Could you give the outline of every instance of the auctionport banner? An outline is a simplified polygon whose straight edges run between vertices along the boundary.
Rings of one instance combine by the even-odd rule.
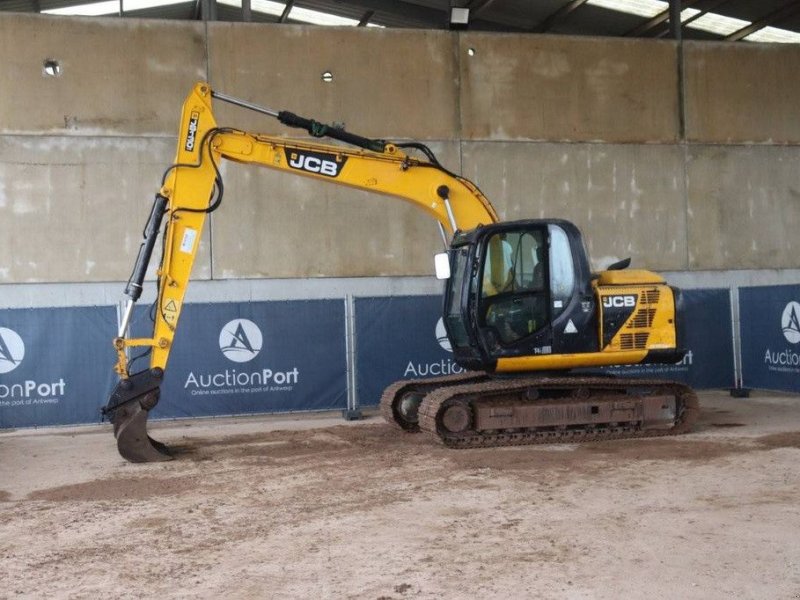
[[[384,388],[398,380],[431,377],[464,372],[452,359],[452,353],[441,318],[442,310],[442,298],[438,296],[405,296],[401,297],[368,297],[355,299],[356,375],[359,406],[373,406],[378,404]]]
[[[346,408],[346,386],[347,376],[343,300],[310,300],[240,303],[188,304],[184,306],[161,392],[161,400],[152,413],[153,418],[207,416]],[[136,316],[135,335],[150,335],[150,323],[142,310]],[[146,358],[132,370],[139,371],[147,366]]]
[[[112,369],[115,356],[112,344],[117,329],[115,308],[110,307],[82,307],[74,308],[0,309],[0,428],[64,425],[100,422],[100,408],[105,405],[114,376]]]
[[[684,316],[681,321],[684,325],[682,337],[687,352],[682,361],[676,364],[658,365],[636,365],[606,369],[616,375],[636,377],[652,377],[662,379],[672,379],[684,382],[697,389],[714,389],[735,387],[735,374],[730,296],[729,289],[692,289],[682,291]]]
[[[743,288],[739,289],[743,383],[744,387],[795,392],[800,392],[800,285]]]

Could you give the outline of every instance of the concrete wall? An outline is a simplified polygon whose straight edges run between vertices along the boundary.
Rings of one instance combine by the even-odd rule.
[[[0,111],[0,130],[3,134],[109,136],[157,136],[171,134],[176,129],[181,99],[193,83],[207,76],[206,43],[203,24],[169,21],[102,19],[76,19],[12,14],[0,17]],[[64,70],[60,78],[43,77],[43,64],[46,59],[58,60]]]
[[[308,27],[234,23],[196,23],[0,15],[0,255],[0,284],[31,282],[101,282],[127,279],[154,191],[174,152],[174,133],[182,100],[194,81],[207,78],[217,90],[277,109],[286,109],[324,121],[344,122],[355,133],[392,139],[417,138],[430,144],[448,167],[476,181],[506,219],[546,216],[571,218],[584,230],[596,267],[632,255],[636,266],[668,271],[798,269],[796,232],[800,223],[800,117],[794,99],[800,96],[800,51],[796,47],[744,44],[686,43],[684,87],[678,82],[678,47],[672,42],[547,36]],[[433,221],[402,202],[251,167],[225,165],[226,197],[222,208],[212,216],[195,273],[198,279],[413,276],[431,273],[431,255],[442,246]],[[217,122],[264,133],[299,135],[270,120],[233,107],[217,105]],[[60,60],[62,76],[46,78],[41,69],[44,59]],[[331,71],[333,82],[322,82],[323,71]]]
[[[520,141],[586,141],[611,143],[672,142],[677,140],[678,124],[677,47],[670,42],[554,36],[478,34],[469,33],[459,36],[462,132],[463,138],[475,140]]]
[[[760,143],[769,144],[797,144],[800,139],[800,119],[797,108],[797,95],[800,90],[800,44],[749,44],[693,43],[686,45],[686,78],[687,136],[690,141],[705,143],[738,144]]]

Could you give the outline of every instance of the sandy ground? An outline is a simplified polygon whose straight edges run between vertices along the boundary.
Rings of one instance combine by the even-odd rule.
[[[800,398],[760,394],[744,401],[713,393],[701,395],[702,418],[695,432],[678,438],[481,450],[447,450],[426,437],[395,431],[376,417],[346,425],[339,417],[226,419],[152,424],[151,433],[178,449],[177,461],[133,466],[120,459],[108,428],[0,432],[0,598],[365,598],[369,599],[444,598],[709,598],[800,599]]]

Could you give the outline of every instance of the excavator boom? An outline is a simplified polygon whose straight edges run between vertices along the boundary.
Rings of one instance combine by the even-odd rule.
[[[206,83],[197,83],[183,104],[175,161],[165,172],[148,220],[133,272],[125,290],[129,299],[114,346],[117,352],[116,372],[121,378],[104,410],[114,424],[120,453],[133,463],[170,459],[147,434],[145,428],[147,413],[158,401],[159,389],[171,350],[189,280],[207,215],[220,207],[224,188],[219,168],[222,159],[257,165],[396,198],[412,203],[440,222],[442,233],[496,223],[498,218],[492,206],[475,185],[441,167],[427,148],[418,144],[409,145],[427,152],[428,160],[413,159],[396,145],[366,138],[283,111],[274,111],[215,92]],[[255,134],[217,126],[212,104],[215,98],[275,117],[286,125],[305,129],[314,137],[324,136],[350,144],[357,148]],[[158,289],[152,338],[125,338],[135,304],[141,295],[147,270],[164,220],[163,254],[158,272]],[[131,374],[128,356],[130,348],[145,348],[150,360],[149,369]]]

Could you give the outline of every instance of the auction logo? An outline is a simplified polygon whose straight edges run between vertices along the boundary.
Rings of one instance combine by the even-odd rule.
[[[414,377],[412,378],[450,375],[464,372],[464,369],[451,358],[444,358],[435,362],[427,363],[420,363],[409,360],[403,374],[403,378]],[[452,353],[452,347],[448,338],[443,318],[438,319],[435,329],[435,336],[437,341],[443,350]]]
[[[14,331],[8,328],[0,327],[0,374],[11,372],[20,364],[24,357],[25,353],[25,346],[21,337]]]
[[[783,333],[788,342],[794,344],[800,343],[800,303],[793,301],[788,303],[784,310],[781,321]]]
[[[452,352],[452,347],[447,335],[446,329],[443,320],[443,318],[439,318],[435,330],[436,339],[439,344],[444,350],[448,352]]]
[[[248,362],[257,356],[262,347],[263,339],[262,332],[256,324],[246,319],[234,319],[226,324],[222,329],[219,338],[219,348],[230,361],[241,363]]]

